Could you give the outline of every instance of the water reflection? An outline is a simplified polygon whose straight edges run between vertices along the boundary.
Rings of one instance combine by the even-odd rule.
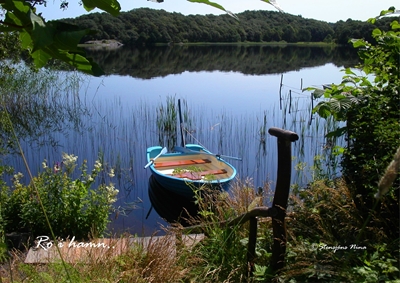
[[[177,222],[184,226],[189,226],[193,223],[190,222],[190,217],[195,217],[198,212],[198,208],[193,199],[189,199],[180,195],[174,193],[164,188],[157,182],[152,175],[149,179],[149,185],[148,190],[149,196],[152,206],[157,212],[159,216],[160,216],[170,223],[174,223]]]
[[[332,63],[337,66],[353,66],[358,63],[358,57],[354,49],[347,48],[296,46],[248,46],[234,45],[212,46],[165,46],[142,48],[125,46],[116,50],[101,51],[88,50],[87,54],[103,68],[107,74],[115,74],[145,79],[149,79],[157,77],[163,77],[173,74],[180,74],[186,71],[192,72],[211,71],[238,72],[248,75],[254,75],[277,74],[295,71],[308,67],[322,66],[328,63]]]

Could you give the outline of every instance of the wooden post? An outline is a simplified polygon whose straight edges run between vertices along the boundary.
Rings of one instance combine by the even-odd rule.
[[[313,101],[314,101],[313,97],[313,93],[311,93],[311,109],[310,116],[309,125],[311,125],[313,117],[313,113],[314,105]]]
[[[254,260],[256,256],[255,252],[256,248],[257,232],[257,218],[255,217],[251,217],[249,221],[250,222],[249,233],[249,238],[247,255],[248,269],[250,274],[253,274],[254,270]]]
[[[269,134],[277,137],[278,151],[278,158],[277,181],[272,208],[276,209],[277,214],[272,216],[273,236],[274,240],[272,249],[271,266],[274,271],[284,267],[284,263],[286,248],[286,242],[287,240],[286,235],[285,218],[290,188],[291,174],[291,143],[299,139],[298,135],[293,132],[276,128],[269,128]]]
[[[184,147],[186,146],[185,138],[184,127],[182,116],[181,105],[181,101],[182,100],[178,99],[178,104],[179,118],[180,122],[181,138],[181,146]]]
[[[283,74],[281,74],[280,91],[279,89],[280,104],[280,110],[282,110],[282,96],[281,91],[282,93],[283,79]]]

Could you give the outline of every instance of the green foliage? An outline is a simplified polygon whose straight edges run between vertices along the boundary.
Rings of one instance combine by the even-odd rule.
[[[290,197],[291,209],[294,212],[289,214],[287,223],[288,231],[288,246],[286,260],[286,267],[274,279],[278,282],[382,282],[395,282],[400,279],[398,267],[399,262],[398,255],[399,251],[398,238],[393,240],[389,230],[380,228],[368,222],[362,237],[358,237],[363,228],[363,220],[359,210],[353,201],[350,189],[342,179],[331,183],[323,179],[310,183],[309,187]]]
[[[254,198],[255,192],[251,187],[243,187],[235,186],[232,191],[232,195],[209,189],[204,185],[201,189],[194,189],[196,202],[199,208],[199,216],[192,220],[194,224],[200,224],[206,236],[199,244],[194,247],[188,261],[199,261],[192,269],[191,273],[195,278],[195,282],[209,282],[214,281],[218,282],[226,280],[229,282],[240,282],[247,271],[246,257],[247,251],[248,225],[243,225],[229,226],[220,224],[238,216],[241,212],[246,211],[251,201],[252,195]],[[257,249],[258,254],[264,258],[260,265],[265,265],[265,258],[266,253],[260,245]]]
[[[48,167],[46,161],[43,162],[44,171],[34,178],[29,186],[25,186],[20,183],[21,174],[15,174],[14,179],[14,190],[9,198],[5,212],[5,218],[7,222],[6,230],[10,232],[17,231],[26,231],[31,232],[33,236],[52,235],[43,210],[45,211],[55,236],[65,239],[74,236],[78,239],[101,236],[104,231],[109,220],[109,214],[118,192],[112,184],[100,183],[97,188],[92,188],[103,168],[101,163],[97,160],[90,174],[87,170],[86,160],[83,162],[80,168],[81,173],[79,178],[73,180],[72,176],[76,165],[77,156],[64,154],[62,163],[55,163],[53,167]],[[112,170],[110,176],[114,175]]]
[[[94,75],[100,75],[103,73],[94,62],[86,58],[83,49],[79,49],[77,45],[82,37],[90,31],[86,30],[80,30],[76,27],[71,25],[55,21],[46,22],[43,18],[35,13],[35,8],[29,3],[25,1],[15,1],[7,0],[0,3],[2,7],[7,11],[4,20],[0,22],[0,32],[18,32],[21,43],[23,48],[29,51],[37,68],[43,67],[51,58],[62,60],[79,70]],[[89,3],[89,7],[94,8],[93,3]],[[82,1],[85,3],[90,1]],[[105,1],[97,1],[101,3]],[[99,8],[105,7],[101,5]]]
[[[11,173],[12,169],[7,166],[2,165],[2,161],[0,157],[0,263],[2,263],[6,258],[7,247],[5,241],[6,227],[4,216],[7,205],[7,201],[9,193],[9,189],[3,179],[4,175],[8,173]],[[0,152],[1,155],[3,153],[1,152]]]
[[[352,194],[355,202],[366,213],[372,206],[378,182],[386,167],[390,162],[398,146],[398,141],[400,133],[399,119],[400,107],[400,97],[399,93],[400,79],[399,75],[400,37],[400,27],[397,20],[392,20],[390,31],[384,31],[378,28],[373,29],[372,36],[375,43],[368,42],[363,39],[352,39],[353,47],[358,48],[358,54],[363,63],[357,67],[363,73],[359,76],[354,69],[346,69],[342,82],[338,85],[332,85],[325,90],[324,95],[325,100],[318,104],[313,111],[325,118],[332,117],[337,121],[346,121],[346,126],[329,135],[333,136],[346,135],[347,143],[342,162],[343,173],[353,188]],[[390,211],[398,211],[399,199],[399,178],[397,178],[393,186],[395,189],[384,204],[385,208],[382,217],[398,219],[398,213],[391,213]],[[380,15],[394,13],[394,7],[384,11]],[[398,224],[386,227],[394,232],[398,227]],[[376,24],[378,19],[369,19],[370,24]],[[317,91],[315,95],[320,95],[322,91]]]
[[[349,275],[350,278],[352,278],[352,282],[374,283],[375,282],[398,282],[399,276],[398,261],[391,256],[387,249],[386,244],[378,245],[374,246],[375,252],[365,253],[360,259],[363,264],[352,268],[352,270]]]
[[[0,61],[2,61],[5,59],[10,59],[13,61],[17,61],[21,52],[21,48],[18,36],[18,34],[10,32],[2,32],[4,33],[0,33]],[[2,64],[4,63],[0,63],[1,73],[4,71],[3,67],[7,66]]]

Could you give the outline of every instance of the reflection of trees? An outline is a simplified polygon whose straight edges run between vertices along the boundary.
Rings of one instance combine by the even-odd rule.
[[[47,143],[53,145],[58,144],[50,135],[57,132],[63,133],[72,128],[77,131],[82,131],[83,127],[81,119],[82,115],[87,114],[88,110],[84,107],[79,99],[79,85],[81,76],[74,73],[65,73],[59,74],[53,71],[48,72],[44,71],[35,72],[27,68],[21,67],[19,70],[7,76],[2,76],[2,87],[0,91],[0,112],[1,116],[0,133],[3,142],[7,142],[9,146],[13,144],[12,131],[4,111],[6,109],[10,118],[14,130],[17,137],[28,142],[34,142],[40,144]]]
[[[187,71],[231,71],[254,75],[282,73],[308,67],[320,66],[331,62],[338,66],[353,66],[358,63],[358,58],[354,49],[325,47],[273,46],[250,46],[230,45],[208,46],[176,46],[169,46],[142,48],[125,47],[115,50],[87,51],[89,57],[91,57],[109,74],[128,75],[134,77],[146,79],[180,73]]]

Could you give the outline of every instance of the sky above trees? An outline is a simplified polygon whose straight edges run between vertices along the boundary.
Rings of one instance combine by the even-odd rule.
[[[309,18],[330,22],[335,22],[349,19],[366,21],[369,18],[377,16],[381,10],[385,10],[392,6],[396,6],[396,1],[390,0],[321,0],[317,1],[313,0],[277,0],[277,2],[284,12]],[[186,15],[191,14],[222,14],[222,11],[207,5],[194,3],[184,0],[166,0],[162,3],[157,3],[145,0],[120,0],[122,11],[128,11],[135,8],[146,7],[156,9],[162,9],[171,12],[178,12]],[[73,0],[69,1],[68,9],[63,11],[59,8],[61,1],[59,0],[48,1],[47,7],[38,7],[38,12],[42,12],[42,14],[46,20],[76,17],[87,13],[83,7],[78,4],[79,0]],[[246,1],[240,0],[212,0],[221,5],[226,9],[234,13],[238,13],[247,10],[277,10],[272,6],[259,0],[250,0]]]

